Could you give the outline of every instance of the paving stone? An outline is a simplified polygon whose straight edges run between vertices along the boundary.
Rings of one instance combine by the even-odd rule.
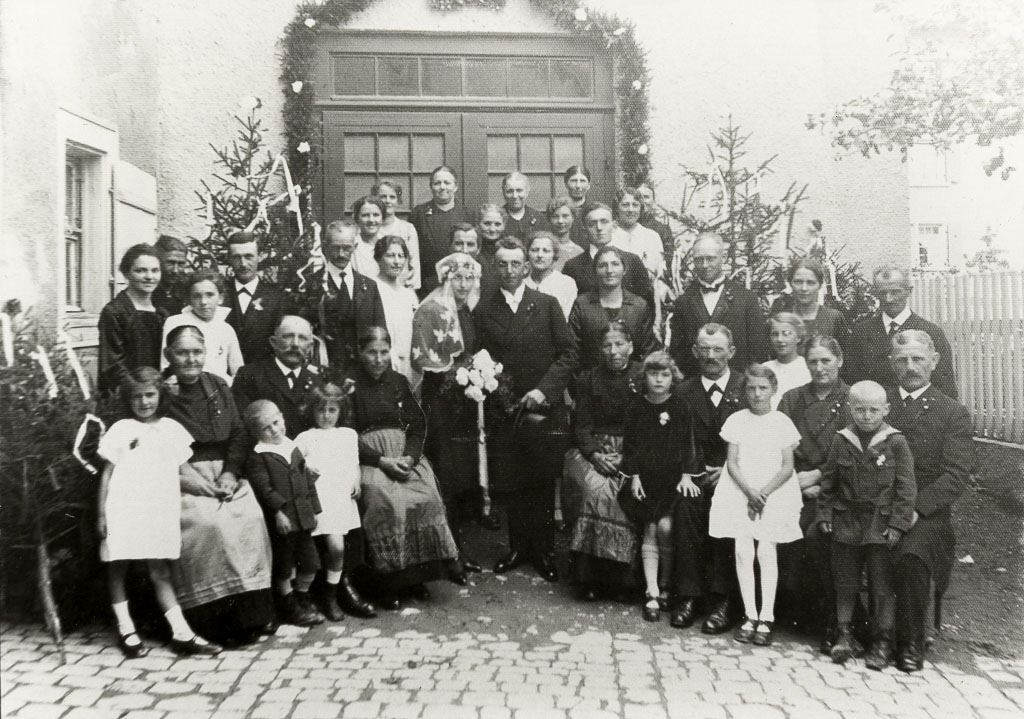
[[[339,703],[326,701],[322,702],[318,701],[299,701],[296,705],[292,715],[293,719],[336,719],[340,714],[342,707]]]
[[[62,717],[65,719],[118,719],[123,713],[118,710],[107,710],[90,707],[75,707]]]
[[[26,703],[13,715],[19,719],[58,719],[68,708],[52,704],[30,703]]]
[[[356,701],[345,706],[343,714],[344,719],[375,719],[380,713],[381,707],[379,702],[373,701]]]

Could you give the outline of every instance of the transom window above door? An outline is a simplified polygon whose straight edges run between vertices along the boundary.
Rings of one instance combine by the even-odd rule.
[[[416,54],[331,53],[333,95],[341,97],[362,97],[377,96],[400,97],[495,98],[531,98],[555,100],[588,100],[594,97],[594,61],[589,57],[444,56]]]

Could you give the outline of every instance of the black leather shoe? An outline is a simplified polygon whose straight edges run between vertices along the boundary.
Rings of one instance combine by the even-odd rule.
[[[188,641],[171,639],[169,647],[172,651],[181,656],[215,656],[221,653],[221,648],[217,645],[210,643],[199,643],[199,637],[194,636]]]
[[[772,644],[773,638],[774,621],[759,621],[751,639],[751,643],[757,646],[768,646]]]
[[[871,646],[864,658],[865,666],[876,671],[882,671],[892,663],[893,655],[892,643],[886,639],[877,639]]]
[[[491,531],[496,531],[501,529],[501,522],[498,516],[492,512],[492,513],[485,515],[480,515],[477,521],[480,526]]]
[[[464,571],[468,573],[478,573],[482,572],[482,566],[477,562],[472,559],[462,552],[460,556],[461,563]]]
[[[712,610],[705,620],[701,629],[702,633],[715,635],[723,633],[728,631],[732,624],[732,610],[731,603],[728,599],[724,599],[714,606]]]
[[[142,656],[145,652],[145,647],[137,633],[133,631],[119,636],[118,641],[118,646],[123,655],[130,660]],[[134,637],[134,641],[129,644],[129,640]]]
[[[384,610],[391,611],[395,611],[399,609],[401,605],[400,601],[397,595],[393,594],[387,594],[383,595],[379,595],[376,599],[378,607]]]
[[[670,619],[670,625],[675,628],[683,629],[691,627],[695,620],[697,600],[692,597],[686,597],[681,600],[672,612]]]
[[[653,597],[646,595],[645,602],[642,608],[642,618],[648,622],[656,622],[660,620],[661,611],[657,601],[657,597]]]
[[[822,634],[818,647],[819,654],[830,655],[836,639],[834,626],[830,625]]]
[[[536,558],[533,564],[539,574],[545,581],[552,582],[557,582],[559,577],[557,567],[553,556],[549,554],[542,554]]]
[[[409,596],[419,601],[428,601],[431,597],[431,593],[428,587],[424,584],[417,584],[409,587],[408,592]]]
[[[833,662],[839,664],[843,664],[851,658],[863,655],[863,648],[854,636],[851,626],[848,624],[840,624],[837,626],[836,639],[830,653]]]
[[[897,663],[897,668],[901,671],[909,673],[922,670],[923,668],[923,651],[920,641],[911,641],[904,645],[900,648]]]
[[[377,615],[376,609],[373,604],[367,601],[360,595],[351,582],[351,578],[347,575],[342,575],[339,585],[338,598],[340,607],[348,614],[356,617],[367,618],[375,618]]]
[[[278,612],[281,623],[305,627],[317,626],[325,620],[319,612],[307,606],[297,596],[298,592],[292,592],[278,598]],[[172,641],[172,649],[174,648]]]
[[[525,562],[525,557],[518,551],[513,550],[503,557],[495,564],[494,571],[497,574],[504,574],[521,565]]]
[[[319,607],[321,612],[326,619],[332,622],[344,621],[345,615],[338,603],[337,596],[337,586],[325,583],[323,588],[317,598]]]

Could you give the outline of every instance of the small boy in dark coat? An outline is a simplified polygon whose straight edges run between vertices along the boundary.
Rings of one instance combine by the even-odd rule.
[[[892,662],[896,603],[892,550],[913,524],[916,489],[913,458],[904,435],[885,422],[890,408],[884,387],[872,381],[861,381],[850,388],[849,403],[854,422],[838,432],[832,443],[822,475],[817,518],[821,531],[832,536],[831,554],[833,578],[837,600],[838,637],[831,651],[833,661],[840,664],[863,651],[852,635],[850,626],[859,589],[862,568],[866,563],[872,602],[872,644],[864,663],[871,669],[882,670]]]
[[[272,553],[272,576],[281,622],[302,626],[310,626],[322,623],[324,619],[309,597],[308,590],[320,566],[318,555],[311,533],[317,526],[317,515],[322,511],[315,485],[317,475],[307,466],[301,453],[287,436],[283,416],[277,405],[268,400],[255,400],[245,409],[243,417],[250,434],[259,439],[246,463],[246,474],[264,511],[270,533]]]

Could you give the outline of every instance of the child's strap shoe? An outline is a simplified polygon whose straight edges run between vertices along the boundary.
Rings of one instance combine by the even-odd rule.
[[[773,622],[763,620],[758,622],[751,641],[754,645],[761,646],[769,646],[773,640]]]
[[[734,634],[734,641],[741,643],[751,643],[758,622],[749,618],[744,617],[743,621]]]

